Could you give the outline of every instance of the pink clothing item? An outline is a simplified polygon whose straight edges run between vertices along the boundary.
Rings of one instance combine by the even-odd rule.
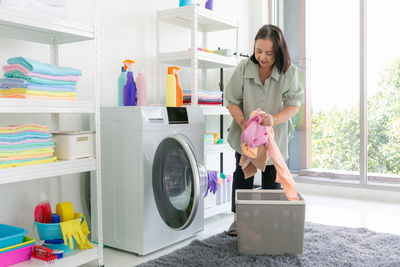
[[[247,124],[247,127],[244,132],[241,136],[241,141],[245,143],[248,146],[252,148],[257,147],[263,144],[267,144],[268,142],[267,131],[266,127],[261,125],[261,118],[260,114],[262,110],[258,109],[256,111],[251,113],[250,118]]]
[[[3,68],[4,72],[19,71],[25,75],[31,77],[35,77],[52,80],[68,81],[72,81],[76,82],[80,79],[79,78],[78,76],[69,75],[61,76],[49,75],[32,72],[25,67],[19,64],[12,64],[8,65],[4,65]]]
[[[266,140],[257,147],[251,147],[242,141],[242,154],[239,165],[241,166],[245,177],[245,179],[255,175],[257,172],[257,168],[264,172],[268,158],[271,157],[277,172],[276,177],[276,182],[281,183],[287,199],[291,201],[298,201],[298,196],[296,187],[294,181],[281,153],[274,140],[274,132],[272,128],[267,127],[260,125],[261,120],[252,120],[253,111],[247,127],[242,136],[242,140],[248,140],[252,141],[256,140],[253,145],[257,142],[258,145],[261,139],[262,140],[260,133],[262,133]],[[260,117],[260,112],[258,108],[254,117]],[[257,126],[252,124],[259,124]]]
[[[18,94],[14,94],[12,95],[2,95],[1,98],[10,98],[27,99],[31,99],[48,100],[78,100],[77,96],[65,97],[51,96],[33,95]]]
[[[268,149],[267,149],[269,154],[272,159],[277,172],[276,177],[276,182],[281,183],[286,196],[290,201],[297,201],[298,199],[297,189],[296,188],[295,183],[283,157],[274,139],[274,131],[270,127],[268,136],[269,140]]]

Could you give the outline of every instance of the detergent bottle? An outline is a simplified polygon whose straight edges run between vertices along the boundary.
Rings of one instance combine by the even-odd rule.
[[[168,72],[166,80],[166,106],[169,107],[176,107],[176,80],[174,74],[173,68],[176,68],[174,67],[168,67]]]
[[[137,105],[140,106],[146,106],[147,104],[147,86],[145,77],[141,71],[140,71],[136,78],[137,92]]]
[[[183,103],[183,97],[182,90],[179,84],[178,71],[181,69],[177,67],[173,67],[173,71],[175,79],[176,85],[176,107],[181,107]]]
[[[51,207],[46,195],[43,191],[40,195],[40,199],[38,205],[36,205],[34,212],[34,218],[36,222],[43,223],[51,223],[51,219],[52,215]]]
[[[120,75],[118,79],[118,106],[123,106],[123,89],[126,83],[127,79],[127,74],[126,72],[127,66],[125,63],[123,67],[121,67],[121,71]]]
[[[127,80],[125,85],[123,89],[123,102],[124,106],[136,106],[137,104],[137,90],[135,82],[133,76],[133,67],[134,61],[130,60],[125,60],[124,62],[127,66]]]

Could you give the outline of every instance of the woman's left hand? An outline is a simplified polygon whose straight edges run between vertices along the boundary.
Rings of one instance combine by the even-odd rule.
[[[272,127],[274,124],[274,117],[270,114],[263,112],[261,112],[260,115],[261,119],[261,123],[259,123],[263,126]]]

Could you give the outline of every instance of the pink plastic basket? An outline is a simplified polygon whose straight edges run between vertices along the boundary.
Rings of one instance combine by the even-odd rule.
[[[21,262],[28,260],[31,258],[32,250],[34,243],[33,244],[25,247],[0,254],[0,267],[4,267]]]

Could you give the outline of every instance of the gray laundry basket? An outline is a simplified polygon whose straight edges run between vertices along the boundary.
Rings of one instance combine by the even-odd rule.
[[[250,254],[267,254],[271,255],[288,254],[301,254],[303,251],[304,235],[305,213],[305,202],[302,196],[298,193],[299,201],[288,201],[283,190],[236,190],[236,201],[238,244],[238,250],[243,253]]]

